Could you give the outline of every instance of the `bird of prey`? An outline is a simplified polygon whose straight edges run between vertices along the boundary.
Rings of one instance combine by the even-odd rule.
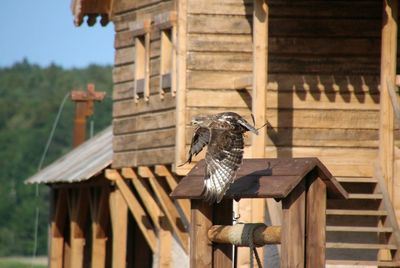
[[[245,132],[250,131],[258,135],[258,130],[239,115],[233,112],[225,112],[214,115],[193,117],[192,124],[196,127],[192,139],[187,162],[190,163],[194,155],[197,155],[207,144],[207,150],[205,160],[206,164],[205,171],[204,184],[205,188],[203,192],[204,200],[211,204],[215,202],[219,203],[235,178],[237,170],[242,162],[244,143],[243,136]]]

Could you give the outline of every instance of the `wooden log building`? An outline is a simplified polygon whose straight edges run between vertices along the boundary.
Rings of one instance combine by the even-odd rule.
[[[186,175],[193,166],[188,165],[178,168],[186,159],[192,133],[190,122],[193,115],[215,113],[226,110],[237,112],[250,120],[250,113],[254,114],[257,127],[269,120],[271,127],[262,129],[260,135],[246,137],[245,157],[259,158],[270,157],[318,157],[349,193],[348,200],[327,200],[326,219],[326,253],[327,265],[367,265],[399,267],[398,257],[397,224],[392,219],[400,220],[400,153],[397,142],[399,114],[396,80],[398,55],[397,28],[398,0],[368,1],[352,1],[227,0],[74,0],[72,7],[76,24],[80,25],[86,18],[89,25],[93,25],[99,15],[102,25],[112,21],[115,29],[115,59],[113,73],[113,148],[111,168],[103,174],[114,185],[112,189],[130,205],[138,227],[150,247],[155,252],[154,240],[168,234],[160,230],[171,230],[184,252],[188,250],[188,234],[183,222],[176,224],[178,218],[188,219],[188,204],[184,200],[175,206],[167,195],[174,187],[179,177]],[[278,225],[281,221],[281,204],[269,199],[244,199],[239,202],[238,209],[243,222],[264,222],[266,206],[270,220]],[[238,264],[247,266],[249,257],[247,251],[239,251]],[[162,214],[165,218],[166,228],[159,228],[157,219]],[[147,198],[140,195],[145,192],[156,198],[154,202],[146,203]],[[150,222],[148,227],[138,217],[139,213]],[[159,265],[169,263],[165,254]],[[131,254],[125,254],[121,263],[125,263]],[[160,246],[160,251],[167,252],[170,248]],[[203,153],[197,157],[195,162],[204,157]],[[133,192],[125,186],[127,180]]]

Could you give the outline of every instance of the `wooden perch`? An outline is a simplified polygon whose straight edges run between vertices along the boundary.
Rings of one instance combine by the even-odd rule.
[[[249,246],[249,240],[246,236],[246,229],[251,228],[249,224],[237,224],[235,225],[215,225],[210,228],[208,232],[208,239],[213,242],[218,243],[233,244],[239,246]],[[254,242],[255,246],[259,247],[263,246],[267,244],[280,244],[281,240],[281,226],[266,226],[261,225],[256,227],[254,231]]]

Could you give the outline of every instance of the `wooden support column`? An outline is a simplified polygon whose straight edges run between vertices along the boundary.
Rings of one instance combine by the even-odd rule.
[[[108,239],[107,232],[109,221],[110,212],[109,207],[110,190],[108,186],[99,189],[95,188],[95,192],[91,194],[90,199],[90,204],[92,219],[92,246],[91,267],[96,268],[104,268],[106,265],[106,243]]]
[[[224,199],[218,204],[214,204],[213,213],[213,224],[226,225],[232,225],[233,207],[233,201],[230,199]],[[215,243],[213,246],[213,267],[231,267],[233,262],[232,258],[233,248],[232,244],[223,244]],[[208,234],[207,237],[208,239]]]
[[[116,187],[110,194],[110,211],[112,227],[113,236],[112,251],[112,268],[126,267],[127,240],[128,209],[127,205],[122,195],[121,191]]]
[[[69,206],[71,219],[70,224],[71,235],[70,241],[71,247],[70,266],[76,268],[83,267],[84,256],[85,238],[85,229],[89,206],[89,198],[88,200],[89,193],[87,188],[79,188],[71,190],[69,198],[70,202]]]
[[[190,240],[190,268],[207,268],[211,267],[212,263],[212,258],[213,254],[212,249],[212,243],[208,240],[207,235],[208,231],[212,226],[212,206],[209,205],[201,200],[191,200],[191,217]]]
[[[326,202],[327,198],[326,193],[326,184],[320,178],[315,176],[311,177],[309,174],[307,183],[306,212],[306,268],[321,268],[325,267],[325,256],[326,226]]]
[[[145,167],[139,167],[139,175],[148,179],[153,190],[157,197],[166,217],[175,233],[183,249],[187,253],[189,253],[188,242],[188,234],[184,227],[184,226],[181,220],[178,212],[173,202],[169,196],[165,191],[160,183],[157,179],[155,174],[149,168],[144,166]]]
[[[282,200],[283,218],[282,222],[281,253],[281,260],[280,267],[283,268],[293,268],[291,267],[303,268],[305,261],[304,257],[305,247],[305,206],[306,202],[305,185],[304,179],[286,198]]]
[[[178,184],[174,176],[171,172],[166,166],[162,165],[157,165],[155,168],[155,172],[158,176],[165,177],[168,184],[172,191],[176,188],[177,184]],[[177,202],[181,208],[185,216],[188,221],[190,220],[190,201],[187,199],[178,199]]]
[[[133,194],[126,183],[117,170],[107,169],[106,172],[106,177],[111,180],[115,182],[125,201],[135,220],[145,239],[153,253],[156,252],[156,235],[149,220],[149,218],[137,199]]]
[[[266,121],[266,105],[267,85],[268,63],[268,8],[267,1],[263,0],[253,0],[253,78],[252,101],[252,112],[257,125],[263,125]],[[262,199],[250,199],[246,200],[241,200],[239,204],[239,213],[241,216],[240,221],[253,223],[260,222],[264,223],[265,219],[265,201]],[[261,128],[258,135],[252,134],[252,147],[251,149],[253,158],[265,158],[265,150],[266,128]],[[250,260],[249,250],[246,248],[238,248],[238,267],[248,267]],[[270,209],[274,211],[281,209],[275,203],[267,201]],[[263,248],[259,248],[258,250],[262,263],[264,258]],[[273,224],[281,224],[276,222]]]
[[[177,32],[176,47],[177,49],[176,66],[176,120],[175,159],[175,168],[177,173],[181,175],[186,175],[187,170],[180,171],[180,170],[177,166],[185,162],[186,158],[186,112],[186,71],[187,49],[187,1],[175,1],[176,8],[178,16],[177,28]]]
[[[393,187],[394,145],[394,115],[387,84],[389,82],[395,85],[397,52],[397,26],[398,4],[398,0],[383,0],[383,7],[382,37],[381,50],[381,74],[380,79],[381,83],[380,94],[380,115],[379,138],[379,160],[386,183],[390,197],[393,197]]]
[[[64,233],[65,223],[67,215],[67,194],[66,190],[61,188],[62,189],[52,191],[58,191],[56,196],[54,210],[52,211],[51,222],[50,252],[49,265],[50,268],[59,268],[63,267],[63,257]]]

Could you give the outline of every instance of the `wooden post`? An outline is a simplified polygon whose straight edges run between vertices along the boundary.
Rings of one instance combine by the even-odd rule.
[[[54,209],[52,212],[51,226],[50,249],[50,254],[49,267],[54,268],[59,268],[63,267],[63,261],[64,231],[65,223],[67,215],[67,194],[66,190],[61,188],[55,198],[57,199],[52,202],[55,202]]]
[[[212,263],[212,258],[213,254],[212,249],[212,243],[208,240],[207,235],[208,231],[212,225],[212,206],[209,205],[201,200],[191,200],[191,212],[190,245],[190,268],[207,268],[211,267]]]
[[[172,45],[177,46],[176,71],[176,132],[175,147],[176,145],[175,156],[175,168],[178,174],[185,175],[178,172],[178,165],[185,162],[186,158],[186,117],[186,61],[187,57],[186,52],[187,46],[186,42],[187,34],[187,1],[175,1],[177,12],[178,10],[177,35],[177,43]]]
[[[283,268],[293,268],[291,267],[303,268],[305,261],[304,257],[305,247],[305,206],[306,202],[305,185],[305,180],[298,184],[294,190],[284,199],[282,201],[283,216],[282,225],[281,250],[281,262],[280,267]]]
[[[112,227],[113,236],[112,259],[112,268],[126,267],[127,238],[128,211],[128,208],[120,190],[116,187],[110,194],[110,207]]]
[[[381,74],[380,79],[381,83],[380,94],[380,107],[379,150],[379,158],[384,177],[387,183],[389,193],[392,198],[393,181],[394,141],[394,115],[388,90],[387,81],[388,81],[395,85],[397,52],[397,18],[398,0],[385,0],[383,8],[382,38],[381,51]]]
[[[268,62],[268,6],[266,1],[262,0],[253,0],[253,78],[252,101],[252,113],[254,116],[256,124],[264,124],[266,121],[266,105]],[[239,213],[241,216],[240,221],[249,222],[260,222],[264,223],[265,219],[265,201],[262,199],[252,199],[248,200],[241,200],[239,204]],[[252,158],[263,158],[265,155],[265,146],[266,128],[259,129],[259,135],[252,134]],[[238,267],[248,267],[250,258],[248,248],[238,248]],[[275,211],[280,209],[274,202],[268,208]],[[262,248],[258,249],[262,263],[264,258],[264,252]]]
[[[70,224],[71,236],[70,235],[71,252],[70,263],[71,267],[83,267],[84,256],[85,238],[85,229],[88,211],[89,206],[89,202],[88,197],[89,193],[87,188],[79,188],[71,190],[70,203],[70,212],[71,220]]]
[[[224,199],[218,204],[214,204],[213,214],[213,224],[230,225],[232,224],[233,214],[233,201],[230,199]],[[215,243],[213,246],[213,267],[231,267],[233,260],[232,261],[233,246],[229,244],[222,244]]]
[[[306,209],[306,268],[321,268],[325,267],[325,248],[326,234],[325,230],[326,226],[326,202],[327,198],[326,193],[326,184],[318,177],[314,176],[313,172],[311,176],[308,176],[307,186],[306,201],[307,202]]]
[[[91,195],[90,202],[91,207],[92,221],[92,247],[91,266],[94,268],[104,268],[106,265],[106,243],[108,239],[107,234],[107,229],[109,221],[109,199],[110,191],[108,186],[100,188],[100,197]]]

